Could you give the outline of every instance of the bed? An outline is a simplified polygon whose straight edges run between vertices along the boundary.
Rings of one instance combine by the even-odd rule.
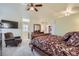
[[[31,36],[32,38],[30,39],[34,39],[33,38],[45,35],[44,32],[37,31],[33,31],[35,32],[32,32]]]
[[[47,34],[49,35],[44,35],[36,37],[31,40],[32,49],[35,49],[36,48],[40,50],[49,56],[78,56],[79,54],[79,32],[69,32],[67,33],[63,36],[53,35]]]

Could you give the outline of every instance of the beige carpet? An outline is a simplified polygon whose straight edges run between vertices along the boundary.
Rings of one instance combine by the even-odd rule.
[[[0,39],[0,57],[2,54],[2,41]]]
[[[9,47],[3,47],[2,50],[2,55],[5,56],[39,56],[39,55],[36,51],[32,52],[31,53],[31,48],[29,46],[29,42],[31,41],[27,40],[27,42],[23,42],[17,47],[13,47],[7,46]]]
[[[0,57],[2,54],[2,48],[0,46]]]

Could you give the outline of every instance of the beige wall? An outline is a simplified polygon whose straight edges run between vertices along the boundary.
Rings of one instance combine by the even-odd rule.
[[[30,20],[31,20],[29,24],[29,29],[31,33],[33,31],[33,24],[41,24],[42,26],[41,26],[42,29],[41,29],[41,31],[47,32],[46,26],[48,26],[48,25],[55,25],[55,33],[56,35],[64,35],[65,33],[67,33],[67,32],[71,32],[71,31],[79,31],[79,14],[73,14],[74,15],[66,16],[66,17],[62,17],[63,18],[53,19],[53,17],[50,18],[50,17],[47,17],[47,18],[40,18],[37,16],[32,15],[32,16],[30,17]],[[46,23],[42,23],[42,22],[46,22]],[[55,23],[53,21],[55,21]],[[55,24],[56,23],[56,24]]]
[[[55,34],[59,35],[63,35],[68,32],[75,31],[79,31],[79,14],[75,14],[70,16],[57,19],[56,20],[56,27]]]
[[[45,33],[47,30],[46,26],[51,25],[53,26],[54,25],[55,26],[55,34],[57,34],[57,35],[64,35],[66,33],[71,31],[79,31],[79,13],[73,15],[71,15],[67,17],[61,17],[62,16],[62,13],[59,12],[64,11],[67,7],[69,4],[44,4],[44,6],[40,8],[38,8],[38,12],[32,11],[32,12],[30,11],[30,13],[31,15],[30,15],[30,20],[32,21],[29,23],[29,30],[31,32],[33,31],[33,24],[41,24],[42,25],[42,28],[41,31],[44,31]],[[74,6],[77,6],[77,5],[73,4]],[[46,23],[41,23],[46,21]],[[58,17],[61,17],[61,18],[58,18]],[[55,21],[54,23],[53,21]],[[79,5],[78,6],[79,6]],[[55,24],[56,23],[56,24]],[[53,29],[53,28],[52,28]]]
[[[53,24],[54,19],[49,17],[44,18],[40,18],[37,16],[32,15],[30,18],[29,29],[30,32],[33,32],[33,24],[40,24],[41,26],[41,31],[47,33],[48,33],[48,26],[52,26]]]

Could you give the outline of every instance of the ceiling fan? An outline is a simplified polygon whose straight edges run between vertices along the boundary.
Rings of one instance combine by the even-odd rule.
[[[27,4],[28,8],[27,7],[28,12],[30,10],[35,10],[37,13],[38,11],[37,7],[42,7],[42,4],[38,4],[31,3]]]
[[[68,5],[66,9],[65,10],[60,12],[62,15],[59,17],[69,16],[73,14],[78,13],[79,11],[77,10],[79,7],[77,7],[73,5]]]

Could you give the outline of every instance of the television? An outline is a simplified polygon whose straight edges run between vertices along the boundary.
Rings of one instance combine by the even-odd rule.
[[[2,28],[16,28],[14,29],[18,28],[18,22],[14,21],[5,20],[1,20],[2,26]]]

